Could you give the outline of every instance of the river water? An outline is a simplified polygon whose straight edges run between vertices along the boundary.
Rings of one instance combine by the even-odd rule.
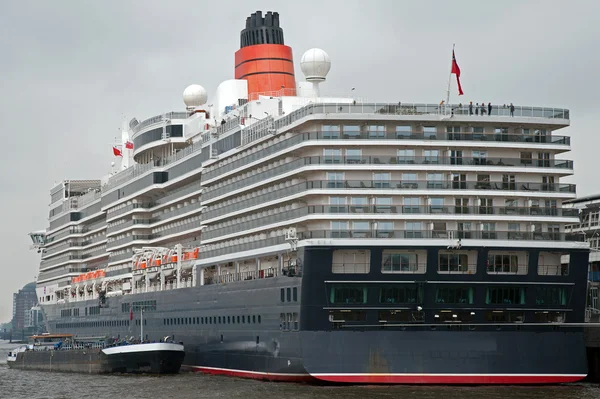
[[[259,399],[277,398],[346,399],[381,398],[439,399],[452,397],[470,399],[549,399],[592,399],[600,398],[600,385],[589,384],[585,383],[550,387],[449,387],[427,386],[315,386],[303,384],[265,382],[227,377],[205,375],[198,373],[185,373],[169,376],[94,375],[14,370],[8,368],[6,364],[7,351],[19,346],[0,340],[0,399],[74,399],[121,398],[125,399],[172,398],[180,399],[195,398],[232,398]]]

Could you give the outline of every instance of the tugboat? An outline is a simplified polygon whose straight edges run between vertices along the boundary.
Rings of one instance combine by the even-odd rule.
[[[76,337],[71,334],[43,334],[31,336],[32,343],[18,348],[8,353],[7,363],[10,368],[32,370],[74,372],[94,374],[115,373],[135,373],[168,374],[178,373],[184,360],[185,353],[183,344],[173,342],[169,337],[165,337],[162,342],[151,342],[140,340],[135,340],[133,336],[128,340],[117,340],[104,337]],[[143,337],[143,326],[140,335]]]

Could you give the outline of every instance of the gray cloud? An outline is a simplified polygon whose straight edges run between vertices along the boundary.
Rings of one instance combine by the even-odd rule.
[[[343,95],[356,86],[356,95],[378,102],[439,102],[445,95],[452,43],[456,43],[456,56],[462,70],[462,82],[466,94],[460,101],[507,103],[571,108],[573,125],[562,133],[572,136],[573,151],[564,157],[576,160],[576,175],[568,180],[578,183],[578,195],[588,195],[600,191],[592,164],[599,141],[593,116],[600,107],[596,75],[600,28],[594,19],[600,12],[600,3],[593,1],[509,1],[491,2],[471,1],[306,1],[217,2],[197,1],[37,1],[0,1],[0,105],[4,143],[1,207],[4,211],[0,238],[5,254],[0,282],[0,321],[10,319],[12,293],[35,277],[40,258],[28,248],[27,232],[47,227],[49,191],[54,182],[67,178],[98,178],[108,172],[112,158],[109,143],[115,138],[124,116],[143,119],[159,113],[182,108],[181,93],[190,82],[204,85],[211,95],[222,80],[233,78],[233,55],[239,46],[239,32],[244,26],[246,17],[257,9],[279,11],[286,41],[294,49],[297,79],[301,78],[298,62],[304,50],[319,46],[329,53],[334,64],[322,92]],[[458,101],[454,84],[452,100]]]

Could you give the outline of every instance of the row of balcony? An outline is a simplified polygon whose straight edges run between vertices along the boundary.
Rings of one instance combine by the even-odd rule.
[[[173,200],[178,199],[184,196],[202,189],[200,181],[197,181],[192,184],[168,191],[168,194],[157,199],[153,202],[149,203],[131,203],[114,210],[110,208],[107,214],[107,219],[113,219],[119,216],[136,209],[140,209],[149,212],[155,207],[165,204]]]
[[[579,234],[552,232],[501,231],[482,231],[450,230],[437,231],[431,230],[322,230],[313,230],[299,233],[299,239],[351,238],[390,238],[413,239],[468,239],[491,240],[536,240],[551,241],[574,242],[585,242],[584,238]]]
[[[106,241],[106,236],[100,235],[90,239],[78,242],[65,242],[53,247],[45,249],[43,257],[48,257],[54,254],[65,250],[69,248],[82,248],[94,244]]]
[[[500,142],[531,143],[557,145],[570,145],[570,137],[566,136],[540,135],[499,133],[448,133],[444,132],[434,133],[408,132],[352,132],[328,131],[322,132],[298,133],[287,139],[271,144],[265,148],[223,165],[217,164],[207,167],[203,173],[202,180],[206,181],[253,162],[305,141],[326,140],[432,140],[455,141]]]
[[[77,261],[99,256],[106,254],[106,248],[100,248],[89,253],[83,254],[68,254],[60,256],[50,259],[42,260],[40,264],[40,270],[42,270],[63,263],[70,261]]]
[[[284,173],[307,166],[325,164],[368,164],[372,165],[393,164],[398,164],[399,157],[383,159],[382,157],[324,157],[317,156],[313,157],[306,157],[297,159],[236,181],[217,185],[205,188],[203,195],[202,200],[206,201],[237,189],[261,182]],[[466,158],[440,157],[435,159],[436,164],[458,166],[462,165],[487,166],[512,166],[534,168],[557,168],[572,171],[573,165],[573,161],[561,160],[543,160],[534,165],[521,163],[521,159],[495,158]],[[423,164],[431,164],[433,158],[423,157],[415,157]],[[401,160],[400,164],[408,164],[410,160]],[[429,172],[434,172],[434,169],[429,168],[423,170]]]
[[[262,204],[313,189],[391,189],[414,190],[481,190],[480,195],[501,195],[497,193],[488,193],[484,191],[522,191],[575,193],[575,185],[569,184],[529,183],[503,182],[486,182],[458,181],[454,182],[426,181],[349,181],[322,181],[316,180],[296,184],[223,206],[208,206],[202,214],[203,220],[209,220],[230,213]],[[578,216],[575,210],[561,211],[564,216]],[[524,212],[519,210],[517,214]]]
[[[180,215],[188,213],[198,209],[201,207],[201,203],[199,201],[194,203],[190,203],[189,205],[180,207],[175,209],[175,210],[164,213],[159,216],[154,218],[144,219],[132,219],[120,224],[115,224],[107,227],[107,234],[114,233],[112,232],[120,231],[133,226],[138,225],[138,227],[149,228],[153,224],[171,219]]]
[[[319,205],[315,206],[308,206],[308,214],[319,213],[356,214],[418,214],[471,215],[490,215],[539,216],[566,217],[578,217],[578,210],[552,207],[523,207],[503,206],[499,207],[489,206],[430,206],[404,205],[400,206],[378,205]]]
[[[552,217],[567,216],[574,217],[578,216],[573,210],[556,208],[520,207],[467,206],[463,207],[438,206],[373,206],[316,205],[289,210],[245,221],[234,219],[220,228],[220,224],[208,225],[203,231],[202,238],[207,240],[249,230],[314,214],[322,215],[341,214],[394,214],[417,215],[469,215],[534,216],[548,216]]]
[[[192,232],[200,229],[200,225],[199,221],[190,221],[190,222],[174,226],[170,228],[155,232],[151,234],[139,234],[126,236],[118,239],[107,242],[107,248],[113,248],[130,242],[139,240],[144,241],[148,241],[167,236],[174,234],[186,232]],[[118,260],[116,259],[110,259],[111,262]]]
[[[65,229],[52,234],[46,237],[46,242],[47,244],[73,234],[83,234],[100,229],[100,228],[105,227],[106,224],[104,219],[103,219],[89,225],[79,226],[72,226]]]
[[[532,168],[546,168],[573,169],[573,161],[556,159],[545,159],[513,158],[485,157],[472,157],[412,156],[395,156],[391,157],[381,156],[352,156],[330,155],[332,156],[305,157],[306,164],[362,164],[385,165],[405,164],[416,165],[443,165],[464,166],[468,165],[487,166],[506,166]],[[433,169],[429,168],[428,171]]]

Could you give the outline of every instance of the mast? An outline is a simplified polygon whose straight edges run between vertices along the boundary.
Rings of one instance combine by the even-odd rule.
[[[451,70],[449,74],[449,76],[447,88],[446,106],[446,108],[449,104],[450,90],[451,79],[452,73],[452,62],[451,65]],[[455,45],[453,42],[453,54],[454,52]]]

